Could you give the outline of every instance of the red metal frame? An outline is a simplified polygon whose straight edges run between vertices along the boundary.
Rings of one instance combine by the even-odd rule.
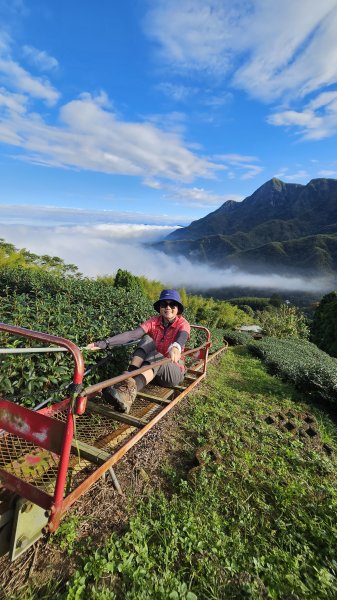
[[[193,388],[206,376],[208,350],[211,346],[210,333],[206,327],[192,325],[195,329],[202,330],[206,336],[206,340],[201,346],[185,352],[184,357],[198,353],[199,357],[203,362],[203,368],[198,373],[198,377],[172,401],[161,409],[151,420],[127,440],[105,463],[100,466],[69,494],[64,497],[70,454],[74,431],[74,414],[83,414],[87,400],[106,387],[113,385],[127,378],[131,374],[124,374],[88,387],[79,395],[64,400],[53,407],[41,409],[37,412],[19,406],[5,400],[0,400],[0,427],[4,430],[59,455],[59,464],[53,497],[31,484],[0,468],[0,479],[6,487],[46,509],[50,509],[51,514],[48,526],[50,531],[55,531],[64,512],[94,483],[110,468],[120,460],[125,454],[132,447]],[[16,335],[39,340],[54,345],[65,347],[72,355],[74,362],[73,384],[82,384],[84,369],[83,358],[79,348],[72,342],[67,339],[23,328],[0,323],[0,330]],[[65,424],[52,417],[56,412],[67,407],[67,418]],[[149,369],[149,364],[132,372],[132,377]],[[156,362],[156,366],[169,363],[171,359],[166,358],[160,361]]]
[[[54,496],[50,498],[49,507],[46,506],[48,495],[35,487],[0,469],[0,479],[6,483],[11,490],[45,508],[51,508],[52,513],[58,510],[62,504],[67,474],[73,431],[73,418],[71,402],[68,401],[69,405],[66,425],[61,424],[63,433],[60,450],[60,457],[58,473],[55,487]],[[82,384],[84,371],[84,361],[80,350],[74,343],[67,339],[40,332],[6,324],[0,322],[0,330],[14,335],[37,340],[66,348],[72,355],[74,363],[73,384]],[[25,415],[29,425],[29,432],[15,430],[15,435],[29,441],[34,441],[35,444],[55,452],[54,443],[38,444],[33,435],[40,432],[38,428],[42,417],[49,422],[48,427],[50,433],[53,429],[60,432],[58,422],[54,419],[28,409],[24,409],[13,403],[6,402],[6,408],[0,415],[0,427],[6,431],[12,431],[8,428],[9,412],[15,419],[15,415]]]

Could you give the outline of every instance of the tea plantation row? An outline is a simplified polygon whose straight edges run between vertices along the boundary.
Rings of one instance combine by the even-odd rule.
[[[328,402],[337,406],[337,360],[319,349],[316,345],[305,340],[297,339],[279,339],[271,337],[254,342],[250,336],[244,333],[233,332],[225,330],[224,337],[233,345],[241,344],[247,345],[249,350],[264,361],[271,372],[295,384],[297,388],[308,395]]]

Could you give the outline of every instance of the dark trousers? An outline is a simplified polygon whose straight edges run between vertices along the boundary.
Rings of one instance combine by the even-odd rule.
[[[154,383],[158,383],[160,385],[169,387],[178,385],[184,380],[184,371],[175,363],[168,363],[168,364],[157,366],[151,364],[151,368],[155,374]],[[166,357],[157,351],[154,342],[150,336],[145,335],[139,343],[133,356],[137,356],[143,359],[143,365],[141,366],[159,361]]]

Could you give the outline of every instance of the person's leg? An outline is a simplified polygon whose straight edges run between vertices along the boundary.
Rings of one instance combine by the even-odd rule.
[[[128,413],[136,397],[137,393],[151,381],[152,381],[160,367],[153,367],[134,377],[130,377],[116,385],[108,387],[102,392],[105,399],[112,403],[117,410]],[[156,351],[155,344],[150,336],[144,336],[138,345],[132,357],[130,365],[125,373],[129,373],[141,367],[164,358],[164,356]]]
[[[173,387],[180,384],[184,378],[184,373],[177,364],[173,363],[167,363],[169,364],[161,365],[158,369],[155,378],[155,382],[165,387]]]

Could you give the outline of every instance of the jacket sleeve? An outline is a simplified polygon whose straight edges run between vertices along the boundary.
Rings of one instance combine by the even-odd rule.
[[[109,337],[104,340],[95,342],[95,346],[101,349],[111,348],[117,346],[124,345],[130,342],[135,341],[139,339],[144,336],[145,332],[141,326],[140,326],[134,330],[132,330],[110,337]]]

